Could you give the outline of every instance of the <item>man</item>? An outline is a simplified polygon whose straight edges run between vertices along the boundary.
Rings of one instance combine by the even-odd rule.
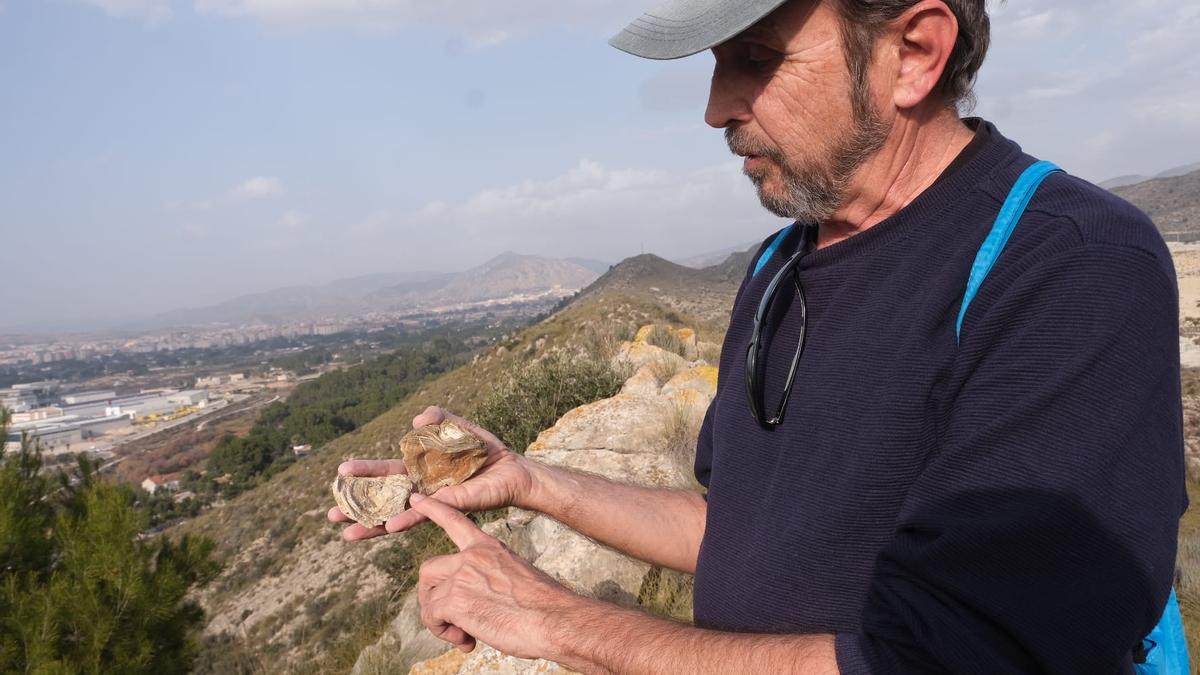
[[[622,50],[653,58],[681,57],[711,47],[715,66],[706,121],[723,130],[768,209],[798,223],[765,241],[738,292],[721,359],[720,382],[700,435],[695,470],[708,495],[621,485],[525,460],[476,427],[489,444],[489,465],[476,478],[423,499],[382,528],[347,527],[347,540],[401,531],[427,516],[442,526],[462,551],[424,563],[418,588],[423,621],[440,638],[469,651],[477,638],[515,656],[549,658],[581,672],[712,673],[1115,673],[1132,671],[1136,647],[1162,614],[1172,582],[1178,519],[1184,508],[1176,285],[1172,262],[1160,236],[1143,214],[1100,189],[1060,172],[1046,177],[960,321],[971,266],[1017,178],[1035,162],[988,122],[958,118],[988,45],[989,27],[983,0],[673,0],[634,23],[613,41]],[[542,511],[596,540],[653,564],[695,573],[695,626],[682,625],[574,595],[485,535],[459,512],[508,506]],[[401,470],[400,463],[353,461],[339,470],[364,476]],[[421,426],[454,416],[432,407],[412,422]],[[747,352],[759,360],[747,379]]]

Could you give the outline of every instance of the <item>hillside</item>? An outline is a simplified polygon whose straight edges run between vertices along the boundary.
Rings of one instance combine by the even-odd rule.
[[[322,285],[296,285],[238,297],[212,306],[173,311],[127,323],[128,329],[209,324],[269,323],[342,317],[378,311],[403,311],[496,300],[568,295],[592,282],[608,265],[588,259],[563,260],[506,252],[472,268],[459,272],[439,272],[417,271],[373,274],[338,280]]]
[[[226,563],[223,573],[198,596],[207,613],[200,672],[346,672],[364,647],[374,642],[397,610],[400,598],[389,595],[389,577],[370,561],[388,552],[388,540],[346,545],[340,538],[340,527],[326,523],[325,513],[332,503],[328,491],[338,464],[349,458],[392,457],[391,445],[409,429],[412,417],[432,403],[471,416],[491,386],[514,368],[555,350],[595,350],[631,337],[638,326],[656,322],[689,322],[705,340],[719,342],[725,324],[684,317],[671,307],[612,289],[582,297],[542,323],[529,327],[475,358],[474,362],[434,380],[388,412],[354,432],[334,440],[263,485],[170,531],[171,537],[187,533],[205,534],[218,542],[217,555]],[[706,308],[706,314],[720,314],[715,308]]]
[[[724,325],[728,323],[732,303],[749,261],[750,251],[730,254],[722,263],[701,269],[696,269],[672,262],[652,254],[643,254],[622,261],[581,291],[581,299],[615,292],[661,304],[675,311],[713,323]]]
[[[1185,174],[1156,178],[1132,185],[1116,188],[1111,191],[1129,201],[1148,214],[1164,235],[1179,233],[1194,233],[1196,237],[1200,237],[1200,169]]]
[[[598,273],[576,262],[505,252],[476,267],[454,275],[436,287],[416,290],[403,286],[381,289],[369,297],[373,304],[378,304],[388,309],[474,302],[523,295],[537,295],[552,292],[562,296],[584,287],[595,279]]]

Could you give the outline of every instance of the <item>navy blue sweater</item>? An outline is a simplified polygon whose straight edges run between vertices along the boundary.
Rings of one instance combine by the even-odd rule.
[[[842,673],[1116,673],[1130,670],[1132,647],[1156,624],[1172,584],[1179,517],[1186,507],[1178,346],[1177,288],[1172,260],[1153,224],[1133,206],[1086,182],[1060,172],[1043,183],[967,313],[957,346],[955,323],[972,261],[1017,175],[1035,161],[989,125],[990,136],[914,202],[881,224],[806,256],[799,269],[808,298],[808,340],[782,426],[766,431],[752,418],[744,387],[744,362],[755,310],[769,280],[801,242],[798,227],[756,277],[749,272],[738,293],[723,349],[717,394],[706,415],[698,444],[696,476],[708,489],[708,518],[695,581],[695,619],[700,626],[736,631],[834,634]],[[783,300],[767,319],[766,407],[777,405],[797,337],[797,304]]]

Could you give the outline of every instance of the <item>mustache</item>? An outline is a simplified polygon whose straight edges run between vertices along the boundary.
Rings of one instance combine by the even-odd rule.
[[[777,149],[754,137],[744,127],[726,127],[725,132],[725,139],[732,153],[738,155],[754,155],[764,157],[780,164],[784,163],[782,153]]]

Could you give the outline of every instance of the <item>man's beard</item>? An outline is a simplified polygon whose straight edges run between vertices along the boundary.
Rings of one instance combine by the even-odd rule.
[[[765,192],[763,183],[771,168],[745,171],[755,185],[762,205],[775,215],[804,223],[821,223],[827,221],[843,204],[851,177],[884,144],[891,129],[883,120],[870,100],[867,88],[864,83],[851,88],[852,114],[850,129],[843,135],[835,139],[827,157],[812,161],[805,157],[803,165],[790,163],[778,149],[750,136],[743,127],[728,127],[725,131],[726,141],[734,154],[759,156],[768,160],[781,172],[784,186],[783,194]]]

